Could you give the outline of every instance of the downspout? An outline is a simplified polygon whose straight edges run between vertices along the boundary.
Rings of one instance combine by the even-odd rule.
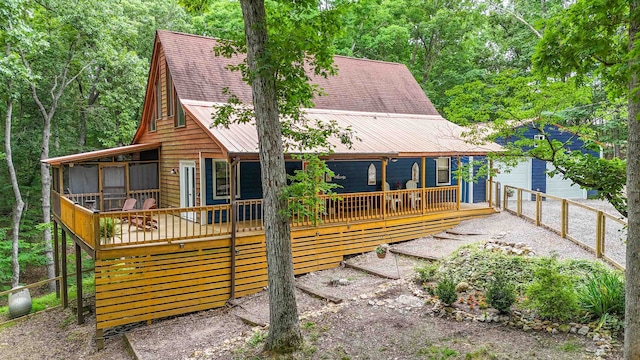
[[[231,227],[231,290],[230,299],[235,299],[235,279],[236,271],[235,267],[236,259],[236,240],[237,218],[237,206],[235,197],[236,193],[236,168],[239,162],[239,158],[235,157],[230,163],[231,180],[230,189],[230,205]]]

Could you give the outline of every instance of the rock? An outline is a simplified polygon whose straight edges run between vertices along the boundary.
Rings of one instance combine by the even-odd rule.
[[[466,282],[461,282],[457,284],[455,290],[457,292],[461,292],[465,291],[469,289],[469,284]]]
[[[368,297],[368,295],[366,294],[362,294],[358,297],[360,297],[360,299],[367,299]]]
[[[563,333],[567,333],[572,329],[570,325],[564,324],[558,326],[558,330]]]
[[[555,335],[556,334],[558,334],[558,330],[556,328],[552,328],[552,329],[551,333]]]
[[[462,316],[458,311],[455,316],[456,321],[460,322],[463,321],[463,317]]]
[[[589,330],[590,330],[588,326],[582,326],[581,328],[577,330],[577,332],[579,335],[583,335],[583,336],[588,334]]]
[[[531,330],[531,326],[530,328],[529,326],[525,324],[522,328],[522,330],[526,332]]]
[[[422,307],[423,305],[423,301],[419,298],[415,296],[409,295],[400,295],[396,300],[396,302],[402,305],[410,307]]]
[[[526,243],[522,242],[517,242],[519,243],[515,243],[514,247],[520,249],[524,248],[526,247]]]
[[[370,300],[369,299],[368,304],[374,306],[372,305],[376,305],[376,302],[372,300]]]

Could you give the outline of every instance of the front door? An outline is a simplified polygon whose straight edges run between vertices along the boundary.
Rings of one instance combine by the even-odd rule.
[[[191,161],[181,161],[180,164],[180,205],[182,208],[195,207],[196,203],[196,181],[195,162]],[[186,219],[193,221],[196,219],[196,212],[182,212],[181,216]]]

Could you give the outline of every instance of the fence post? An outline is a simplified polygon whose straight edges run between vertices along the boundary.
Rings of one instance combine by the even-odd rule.
[[[598,211],[596,215],[597,219],[596,226],[596,256],[597,258],[601,258],[603,253],[603,218],[603,213],[602,211]]]
[[[536,193],[536,226],[540,226],[541,222],[541,212],[542,208],[541,203],[541,194],[537,192]]]
[[[563,198],[561,202],[561,237],[566,239],[568,227],[568,204],[567,200]]]
[[[520,188],[518,188],[517,197],[517,216],[520,217],[522,212],[522,189]]]

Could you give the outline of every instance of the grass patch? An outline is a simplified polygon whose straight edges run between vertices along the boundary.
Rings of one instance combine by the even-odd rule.
[[[440,347],[433,345],[426,348],[421,348],[417,350],[416,355],[422,358],[425,358],[431,360],[445,360],[459,355],[458,351],[451,349],[447,347]]]
[[[572,353],[576,353],[582,351],[581,346],[574,342],[570,341],[561,345],[560,348],[563,352]]]

